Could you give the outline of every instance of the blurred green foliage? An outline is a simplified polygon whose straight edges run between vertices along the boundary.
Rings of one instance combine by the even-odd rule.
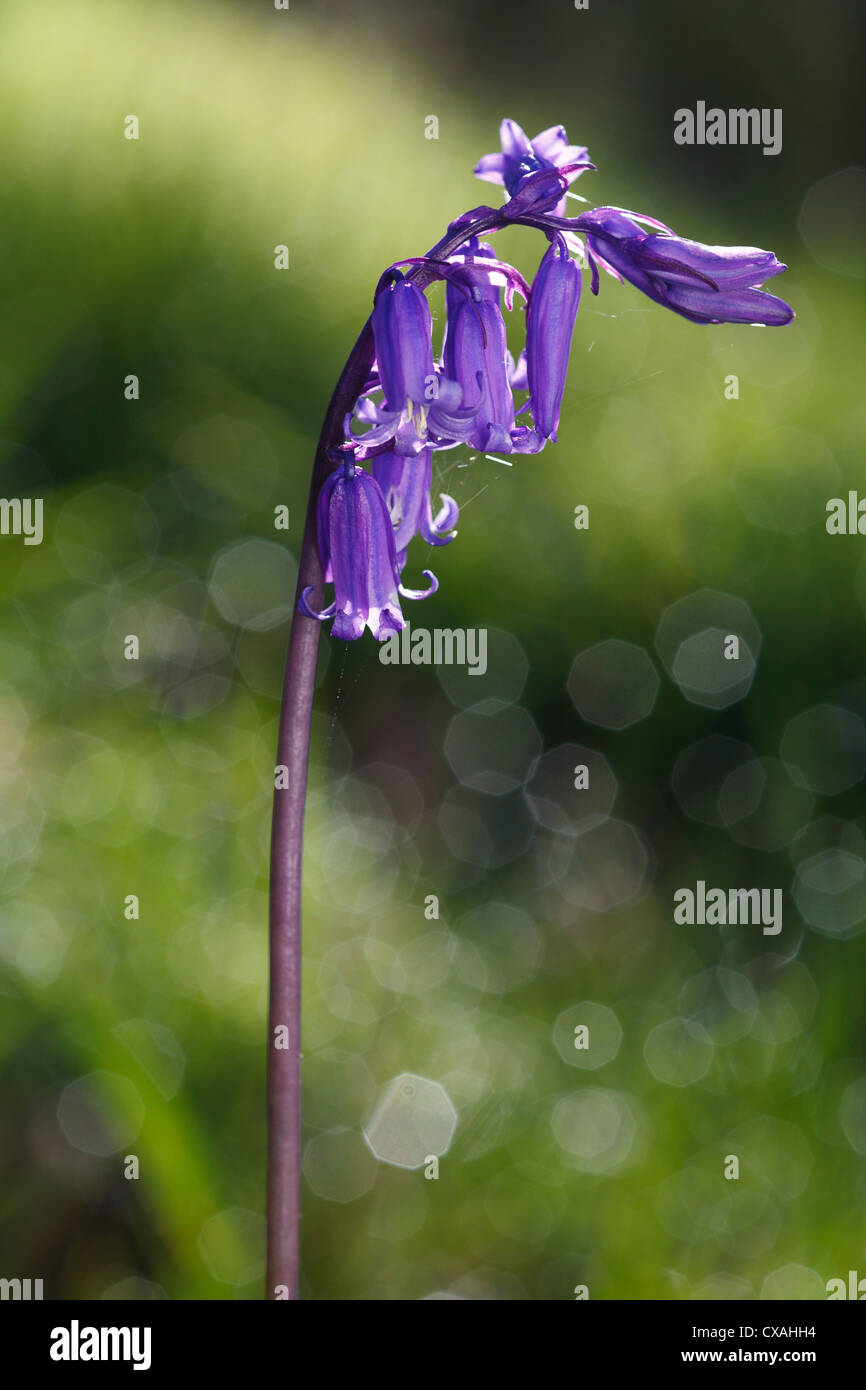
[[[513,80],[523,8],[506,7],[477,81],[455,87],[408,26],[383,42],[388,11],[179,4],[7,3],[0,61],[2,494],[46,498],[45,544],[0,541],[2,687],[2,1174],[5,1275],[44,1277],[49,1297],[261,1297],[267,856],[278,693],[309,469],[323,408],[385,264],[431,246],[451,218],[494,193],[470,178],[506,113],[533,130],[563,119],[601,167],[577,186],[588,198],[647,211],[700,240],[768,244],[791,268],[778,285],[799,315],[789,330],[696,328],[609,280],[581,306],[559,444],[510,468],[458,451],[441,460],[439,483],[462,504],[459,540],[434,556],[440,594],[406,616],[429,627],[485,626],[511,633],[530,663],[523,703],[548,750],[571,741],[603,751],[619,782],[614,815],[636,826],[648,863],[618,911],[602,881],[591,906],[549,869],[558,836],[534,825],[520,794],[463,801],[443,747],[455,709],[432,669],[380,667],[372,642],[323,650],[308,832],[305,985],[305,1112],[309,1137],[345,1130],[330,1168],[310,1149],[303,1229],[306,1297],[415,1299],[443,1289],[464,1297],[569,1298],[584,1283],[593,1298],[755,1297],[779,1268],[785,1296],[863,1264],[863,936],[806,927],[789,892],[803,852],[863,844],[862,781],[810,803],[811,817],[772,852],[687,816],[669,784],[680,752],[719,733],[774,759],[791,718],[826,701],[866,717],[862,656],[866,571],[862,538],[827,537],[824,502],[863,484],[859,283],[816,265],[796,231],[799,202],[823,169],[789,150],[781,183],[756,151],[724,152],[727,186],[678,174],[667,122],[649,135],[608,31],[593,60],[593,11],[578,17],[594,101],[539,66]],[[749,696],[720,711],[686,700],[653,646],[668,605],[707,588],[745,600],[762,634]],[[360,1133],[379,1088],[404,1071],[440,1081],[459,1115],[438,1182],[373,1160]],[[612,636],[647,649],[663,679],[653,712],[621,733],[586,724],[565,690],[574,655]],[[784,933],[674,926],[671,893],[697,881],[786,889]],[[624,1037],[616,1056],[590,1075],[554,1045],[556,1019],[586,999],[614,1010]],[[652,1029],[677,1016],[698,1020],[662,1065],[650,1066]],[[527,230],[501,235],[497,249],[530,275],[542,248]],[[791,65],[762,104],[802,111],[803,72]],[[706,1021],[719,963],[751,990]],[[435,47],[481,45],[473,17],[450,12]],[[740,1183],[722,1179],[724,1155],[743,1151]],[[493,902],[514,931],[497,946],[496,917],[476,915]],[[748,48],[729,34],[728,83]],[[560,1141],[578,1094],[577,1149]],[[279,504],[291,509],[288,542],[272,523]],[[439,141],[423,139],[427,113],[440,114]],[[576,504],[590,506],[590,530],[574,530]],[[140,660],[123,659],[126,635],[140,636]],[[139,1156],[139,1181],[123,1178],[126,1154]],[[124,139],[126,115],[139,116],[140,140]],[[273,269],[278,244],[289,246],[290,270]],[[440,898],[440,921],[424,919],[428,894]],[[140,400],[124,399],[127,375],[139,376]],[[410,551],[410,583],[428,561]]]

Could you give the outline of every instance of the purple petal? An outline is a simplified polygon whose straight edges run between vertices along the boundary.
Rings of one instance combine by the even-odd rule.
[[[325,582],[332,582],[328,517],[331,496],[335,485],[343,472],[343,465],[339,465],[326,479],[320,490],[316,505],[317,537],[319,556]]]
[[[512,391],[521,391],[528,390],[528,385],[526,355],[525,350],[522,350],[517,360],[516,364],[513,364],[509,373]]]
[[[737,323],[782,326],[792,321],[795,316],[790,306],[780,298],[756,288],[736,289],[722,289],[717,292],[677,285],[669,287],[666,306],[697,323]]]
[[[402,411],[409,402],[424,402],[427,380],[433,375],[432,334],[432,319],[425,295],[410,281],[402,279],[380,293],[375,303],[372,319],[378,369],[388,409]]]
[[[331,631],[332,636],[340,640],[356,640],[362,636],[366,623],[367,615],[362,616],[357,612],[348,613],[341,610],[335,616]]]
[[[577,267],[568,255],[564,244],[554,241],[543,258],[533,284],[527,316],[527,371],[533,420],[540,435],[555,440],[568,366],[571,342],[580,299],[581,276]]]
[[[308,600],[308,595],[312,592],[313,586],[309,586],[302,591],[298,601],[298,609],[307,617],[320,621],[325,620],[334,615],[335,611],[335,603],[333,602],[322,611],[318,612],[310,607]]]
[[[430,411],[428,418],[428,438],[432,435],[437,440],[435,448],[447,447],[456,442],[471,442],[476,425],[476,412],[474,408],[457,411],[446,411],[436,404]]]
[[[419,526],[419,532],[424,540],[433,545],[442,545],[451,542],[456,536],[455,527],[459,517],[459,507],[453,498],[445,494],[440,494],[442,506],[434,519],[430,504],[428,487],[426,498],[426,507]]]
[[[462,404],[462,391],[459,383],[441,374],[436,377],[437,386],[434,400],[437,407],[444,412],[456,412]]]
[[[501,153],[491,153],[481,157],[473,172],[475,176],[483,180],[499,184],[504,184],[505,155]]]
[[[525,174],[514,189],[511,197],[502,208],[502,215],[510,221],[520,219],[530,215],[538,215],[552,210],[557,206],[569,184],[578,173],[596,167],[587,161],[578,165],[566,166],[562,169],[552,167]]]
[[[558,167],[566,164],[587,162],[589,157],[587,147],[569,145],[565,128],[561,125],[551,127],[535,136],[531,142],[536,155],[551,162]]]
[[[394,534],[383,494],[374,477],[357,467],[348,451],[336,476],[332,475],[325,520],[335,594],[332,635],[345,640],[355,640],[368,625],[380,641],[383,633],[400,629],[403,624],[398,592],[398,577]],[[310,614],[306,590],[303,597],[306,612]]]
[[[351,439],[359,447],[367,449],[386,443],[393,438],[398,429],[403,416],[401,412],[387,412],[379,410],[376,416],[378,423],[368,430],[361,434],[352,431]]]
[[[542,451],[547,442],[546,438],[536,431],[525,426],[517,426],[512,433],[512,452],[520,454],[536,454]]]
[[[592,167],[585,147],[569,145],[564,127],[560,125],[547,128],[531,141],[518,123],[506,118],[500,125],[501,154],[489,154],[482,157],[475,169],[476,176],[494,182],[503,183],[510,197],[503,210],[506,217],[513,218],[521,217],[533,211],[549,211],[555,208],[563,212],[562,196],[568,185],[586,169]]]
[[[413,590],[406,588],[401,584],[399,587],[399,592],[402,597],[412,600],[422,600],[434,594],[439,589],[438,581],[435,576],[429,570],[425,570],[421,573],[430,581],[429,587],[425,590]]]
[[[492,430],[499,439],[498,431],[503,431],[507,440],[514,423],[513,399],[507,373],[507,345],[505,327],[497,301],[485,298],[457,304],[453,320],[449,323],[446,343],[447,357],[446,369],[461,384],[464,405],[475,411],[475,424],[468,438],[481,450],[488,449]]]
[[[615,208],[601,208],[580,216],[574,224],[585,232],[592,255],[635,285],[656,302],[698,323],[761,323],[781,327],[794,317],[792,309],[782,300],[759,291],[758,286],[787,268],[771,252],[752,247],[711,246],[676,236],[668,230],[660,234],[644,232],[638,223],[650,219]]]
[[[533,148],[532,143],[518,124],[510,118],[504,118],[500,124],[500,138],[503,154],[507,158],[519,161],[525,158],[533,158]]]
[[[611,208],[610,211],[621,213],[626,216],[639,223],[644,223],[661,231],[674,235],[671,228],[665,224],[645,214],[636,213],[625,209],[615,208]]]
[[[635,264],[630,244],[624,240],[607,239],[588,234],[587,239],[588,245],[594,257],[600,262],[603,258],[611,268],[660,305],[667,302],[663,292],[663,282],[654,278]],[[592,292],[597,293],[597,285]]]
[[[394,530],[394,541],[398,557],[397,569],[401,569],[404,562],[406,548],[413,537],[419,533],[429,544],[442,545],[453,539],[453,529],[459,513],[456,503],[450,497],[442,496],[443,506],[434,520],[430,502],[430,491],[432,479],[432,451],[428,449],[416,458],[404,458],[392,452],[378,456],[373,462],[373,474],[382,491]]]
[[[535,136],[531,143],[536,153],[552,162],[556,162],[556,158],[559,153],[569,148],[565,129],[561,124],[546,129]]]
[[[512,444],[511,431],[493,422],[486,422],[486,432],[483,434],[484,426],[482,426],[483,438],[480,447],[483,452],[512,453]]]
[[[406,625],[398,602],[397,606],[389,605],[380,609],[372,608],[368,616],[368,624],[373,635],[380,642],[384,641],[396,633],[400,632]]]
[[[664,270],[664,279],[688,282],[690,270],[700,278],[731,289],[755,287],[788,268],[778,261],[773,253],[755,248],[708,246],[673,236],[658,235],[647,237],[640,250],[640,262],[651,270],[654,263]],[[676,265],[676,270],[664,269],[665,260]]]

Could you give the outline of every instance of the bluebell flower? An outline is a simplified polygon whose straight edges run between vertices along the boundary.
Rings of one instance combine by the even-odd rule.
[[[317,500],[317,540],[324,581],[334,583],[334,601],[320,613],[311,608],[308,599],[312,587],[303,590],[298,605],[307,617],[323,620],[333,617],[332,636],[345,640],[357,639],[367,626],[379,642],[405,627],[399,598],[422,599],[435,592],[439,584],[429,571],[424,572],[430,583],[426,591],[413,591],[401,585],[391,517],[378,481],[355,463],[353,450],[345,449],[342,463],[327,477]]]
[[[444,545],[455,538],[459,509],[454,499],[445,494],[441,494],[442,508],[433,516],[430,496],[432,479],[432,449],[427,449],[412,457],[399,456],[393,449],[373,457],[371,464],[372,473],[383,494],[393,527],[398,570],[402,570],[405,564],[407,545],[416,534],[431,545]]]
[[[526,350],[526,368],[532,416],[536,432],[543,438],[555,441],[568,367],[572,337],[580,300],[581,274],[561,237],[555,236],[542,260],[532,285],[527,313]]]
[[[459,288],[449,284],[446,294],[447,324],[443,358],[444,372],[460,385],[463,405],[474,412],[474,425],[469,442],[482,451],[512,451],[511,434],[515,424],[514,403],[509,379],[506,329],[499,304],[499,290],[493,286],[484,291],[476,283],[462,295]]]
[[[507,308],[512,308],[515,289],[528,301],[531,291],[517,271],[497,259],[492,247],[473,238],[467,245],[466,253],[451,258],[446,294],[446,325],[442,363],[443,373],[460,384],[464,407],[474,410],[474,427],[469,441],[483,452],[518,453],[537,452],[544,442],[530,427],[515,424],[514,389],[526,389],[525,366],[522,355],[517,367],[508,349],[505,323],[500,308],[503,287]]]
[[[565,209],[565,190],[584,170],[596,168],[589,160],[587,147],[569,145],[564,126],[553,126],[541,132],[531,140],[516,122],[506,117],[500,124],[501,152],[488,154],[482,157],[473,172],[481,179],[504,185],[510,200],[503,210],[506,217],[556,210],[562,215]]]
[[[355,411],[359,421],[372,427],[363,434],[351,436],[367,452],[391,441],[397,454],[404,457],[420,453],[431,445],[445,447],[470,440],[474,424],[472,410],[461,410],[461,392],[457,384],[446,379],[434,364],[432,340],[432,318],[426,298],[418,287],[395,271],[376,296],[372,319],[377,365],[367,394],[359,401]],[[372,401],[372,393],[379,388],[384,396],[382,405]]]
[[[433,375],[432,318],[426,297],[414,284],[401,277],[384,288],[377,296],[372,317],[378,375],[384,394],[386,409],[398,412],[424,402],[430,379]]]
[[[785,301],[757,287],[787,268],[770,252],[750,247],[709,246],[679,237],[661,224],[622,209],[604,207],[581,214],[572,225],[585,234],[589,256],[601,260],[659,304],[694,322],[705,324],[740,323],[780,326],[791,322],[795,313]],[[598,289],[597,271],[593,268],[593,293]],[[645,230],[639,222],[649,222],[654,230]]]

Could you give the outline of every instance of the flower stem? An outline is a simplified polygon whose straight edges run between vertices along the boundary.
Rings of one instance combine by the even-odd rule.
[[[368,321],[359,337],[337,384],[323,426],[313,467],[286,662],[278,735],[277,766],[287,769],[284,777],[275,776],[271,844],[270,887],[270,982],[267,1093],[268,1151],[267,1206],[268,1216],[266,1298],[299,1298],[301,1143],[301,895],[303,835],[310,734],[320,623],[299,612],[297,599],[311,585],[315,603],[321,598],[322,576],[316,540],[315,510],[318,493],[332,466],[327,450],[342,437],[342,421],[362,390],[373,363],[372,332]]]
[[[350,414],[369,377],[374,361],[373,332],[368,318],[347,361],[329,404],[315,456],[299,564],[298,581],[288,645],[279,724],[277,766],[286,768],[286,775],[275,778],[271,843],[269,951],[270,977],[267,1094],[268,1145],[266,1298],[271,1299],[299,1298],[301,1154],[301,905],[302,852],[311,720],[320,624],[299,611],[297,601],[304,589],[312,587],[311,606],[321,606],[322,575],[316,539],[316,503],[321,486],[334,466],[327,453],[343,440],[343,419]],[[446,257],[471,236],[499,223],[496,213],[468,225],[453,227],[432,252]],[[415,267],[407,275],[423,288],[431,276],[423,267]]]

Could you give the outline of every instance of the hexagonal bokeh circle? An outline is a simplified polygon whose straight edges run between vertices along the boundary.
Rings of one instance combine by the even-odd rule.
[[[373,1186],[378,1170],[358,1131],[339,1126],[314,1135],[305,1146],[303,1160],[304,1178],[319,1197],[339,1205],[345,1205],[365,1195]]]
[[[702,1079],[710,1067],[714,1053],[714,1044],[703,1026],[693,1020],[678,1018],[671,1018],[655,1026],[646,1037],[643,1052],[645,1063],[656,1080],[667,1085],[683,1088],[691,1085]]]
[[[373,1113],[362,1131],[373,1155],[383,1162],[402,1168],[417,1169],[423,1166],[430,1156],[440,1157],[449,1149],[457,1123],[457,1113],[445,1089],[435,1080],[404,1072],[394,1078],[386,1087]]]
[[[554,1137],[570,1166],[587,1173],[600,1174],[615,1173],[628,1160],[638,1135],[638,1117],[630,1098],[619,1091],[584,1086],[581,1090],[559,1099],[553,1107],[550,1122]]]
[[[542,934],[532,917],[521,909],[505,902],[489,901],[470,911],[458,924],[459,939],[463,948],[458,959],[458,972],[465,983],[486,992],[502,994],[519,987],[532,978],[537,970],[543,947]]]
[[[798,218],[799,231],[813,259],[820,265],[840,275],[862,277],[864,273],[863,260],[856,249],[862,242],[866,217],[866,172],[858,166],[850,166],[824,176],[809,187],[805,195]]]
[[[793,717],[785,727],[780,744],[781,757],[793,779],[808,790],[826,796],[836,795],[854,786],[866,773],[866,728],[858,715],[842,707],[826,703],[808,709]]]
[[[68,1084],[62,1092],[57,1107],[57,1121],[69,1144],[81,1152],[100,1157],[106,1157],[121,1152],[136,1140],[143,1124],[146,1108],[136,1087],[126,1076],[104,1070],[96,1070]]]
[[[756,668],[755,660],[745,640],[719,627],[707,627],[689,636],[679,644],[672,666],[672,675],[684,697],[691,703],[714,709],[724,708],[744,698],[749,693]]]
[[[623,1038],[623,1029],[615,1012],[607,1006],[590,1000],[586,1000],[564,1010],[556,1019],[553,1030],[553,1042],[562,1060],[568,1064],[586,1070],[596,1070],[612,1061],[618,1054]]]
[[[811,927],[826,935],[844,938],[860,934],[866,927],[866,862],[862,856],[839,848],[829,848],[807,858],[798,865],[793,888],[793,896],[800,914]]]
[[[456,777],[465,787],[494,796],[501,796],[517,789],[524,783],[541,748],[541,736],[533,719],[527,710],[519,706],[494,705],[489,713],[470,708],[454,716],[446,734],[444,746],[445,755]]]
[[[559,892],[566,901],[583,910],[604,914],[613,913],[623,908],[639,896],[645,885],[649,863],[647,848],[639,831],[630,823],[610,818],[574,838],[570,856],[557,885]]]
[[[281,624],[290,616],[297,571],[296,560],[287,548],[274,542],[257,537],[247,537],[232,543],[214,557],[208,583],[211,596],[222,617],[237,626],[263,632]]]
[[[590,748],[574,743],[566,743],[545,753],[539,758],[522,793],[537,823],[545,829],[561,833],[574,834],[591,828],[607,819],[612,809],[618,789],[617,779],[604,755]]]
[[[726,823],[719,800],[728,780],[737,770],[755,762],[755,754],[750,745],[724,735],[713,734],[700,739],[682,749],[676,759],[671,777],[671,787],[675,797],[685,815],[703,824],[718,827]]]
[[[265,1240],[265,1220],[261,1214],[239,1207],[231,1207],[216,1213],[203,1223],[198,1236],[198,1246],[203,1260],[213,1278],[222,1283],[239,1287],[260,1278],[264,1270]]]
[[[707,708],[722,709],[744,698],[751,688],[761,641],[761,631],[749,607],[743,600],[722,591],[706,588],[687,595],[668,606],[660,617],[655,636],[656,651],[687,701]]]
[[[483,663],[460,665],[435,665],[436,678],[450,702],[458,708],[481,707],[487,712],[497,704],[512,704],[521,698],[529,670],[529,660],[519,640],[510,632],[493,627],[479,629],[475,651],[483,654]]]
[[[644,648],[620,639],[610,638],[602,641],[578,654],[574,659],[567,681],[568,692],[579,714],[586,722],[610,729],[624,729],[647,717],[654,706],[660,683],[658,673]]]
[[[749,606],[744,600],[720,590],[704,588],[687,595],[669,605],[663,612],[656,629],[655,640],[656,651],[667,669],[671,671],[676,654],[682,643],[694,634],[711,627],[721,628],[728,633],[737,634],[744,639],[752,652],[757,655],[761,642],[761,630]]]
[[[766,853],[776,852],[787,846],[809,821],[813,805],[812,794],[792,781],[781,760],[764,757],[738,767],[729,774],[719,794],[718,805],[722,819],[731,837],[738,843]]]
[[[529,848],[536,828],[526,804],[518,792],[493,799],[480,792],[471,791],[465,786],[458,785],[449,789],[443,798],[437,817],[439,833],[454,858],[481,870],[500,868],[525,854]]]

